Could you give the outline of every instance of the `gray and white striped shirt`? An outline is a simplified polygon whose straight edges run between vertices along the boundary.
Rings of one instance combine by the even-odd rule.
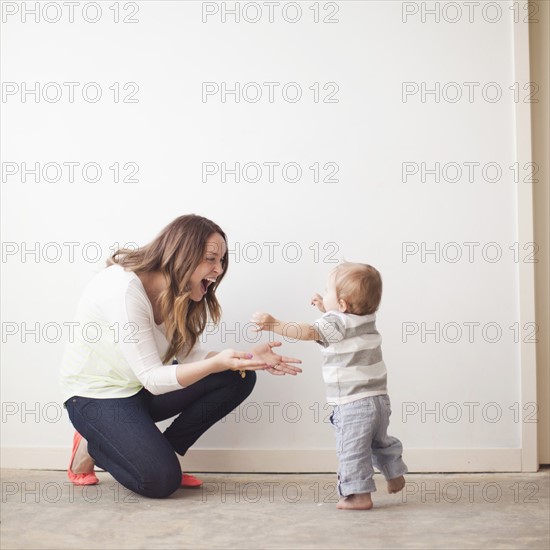
[[[319,342],[324,360],[322,368],[324,380],[327,386],[327,402],[339,405],[347,403],[366,397],[387,394],[387,374],[386,367],[382,358],[381,345],[381,337],[375,326],[375,314],[361,316],[352,314],[329,311],[313,323],[321,338]]]

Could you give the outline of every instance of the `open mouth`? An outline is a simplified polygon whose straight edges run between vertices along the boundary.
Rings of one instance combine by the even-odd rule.
[[[203,294],[206,294],[207,290],[210,285],[216,281],[216,279],[214,278],[206,278],[201,280],[201,289]]]

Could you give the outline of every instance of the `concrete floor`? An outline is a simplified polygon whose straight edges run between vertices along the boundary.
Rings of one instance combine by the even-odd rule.
[[[201,476],[205,483],[201,489],[182,489],[167,500],[152,500],[136,496],[117,484],[108,473],[99,472],[100,484],[87,488],[75,487],[68,483],[63,471],[2,470],[2,495],[0,545],[1,549],[220,549],[224,548],[287,549],[425,548],[450,549],[548,549],[550,545],[549,470],[534,474],[408,474],[406,490],[398,495],[387,495],[383,478],[377,474],[377,492],[372,496],[376,506],[370,511],[337,511],[334,475],[206,474]]]

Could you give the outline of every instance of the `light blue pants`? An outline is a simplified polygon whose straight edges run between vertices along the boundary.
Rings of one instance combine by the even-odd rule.
[[[375,492],[376,488],[373,478],[374,471],[373,466],[379,470],[387,480],[396,478],[408,472],[407,467],[401,458],[402,452],[402,444],[398,439],[387,434],[391,409],[389,395],[378,395],[357,400],[347,404],[335,406],[330,418],[335,430],[339,463],[338,478],[338,488],[340,496],[348,496],[354,494]]]

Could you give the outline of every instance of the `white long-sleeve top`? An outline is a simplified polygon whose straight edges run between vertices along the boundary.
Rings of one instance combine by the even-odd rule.
[[[183,388],[176,379],[176,365],[164,365],[161,358],[169,347],[165,334],[164,325],[157,325],[154,320],[153,309],[139,277],[133,271],[126,271],[120,266],[115,264],[106,268],[96,275],[87,286],[78,304],[72,339],[67,345],[62,362],[60,380],[65,401],[74,395],[96,398],[114,398],[129,397],[137,393],[144,387],[153,394],[158,395]],[[177,355],[178,363],[188,363],[204,359],[208,353],[197,343],[187,357],[183,352]]]

